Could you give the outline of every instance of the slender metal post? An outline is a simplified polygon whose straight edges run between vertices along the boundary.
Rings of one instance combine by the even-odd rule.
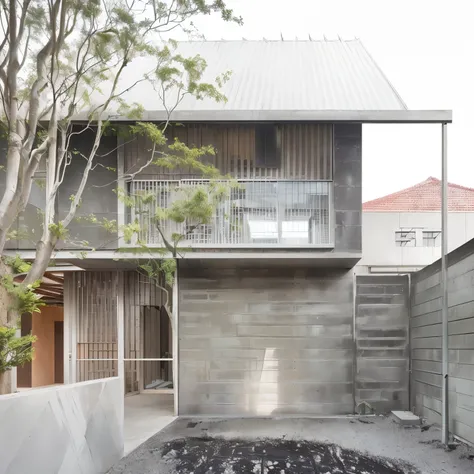
[[[175,416],[179,416],[179,331],[179,291],[178,287],[179,283],[178,281],[179,275],[179,261],[177,261],[177,267],[175,273],[175,278],[172,291],[172,314],[171,316],[173,321],[172,328],[173,333],[172,336],[173,365],[172,369],[173,375],[174,405],[174,412]]]
[[[117,323],[117,357],[118,361],[117,374],[119,378],[122,394],[122,398],[123,402],[121,406],[122,410],[121,417],[122,422],[124,422],[124,408],[125,386],[125,371],[124,356],[125,352],[124,329],[124,276],[123,272],[119,271],[116,276],[117,280],[117,305],[116,309]]]
[[[117,138],[117,187],[125,192],[129,191],[126,188],[127,184],[124,178],[125,171],[124,144],[124,138],[119,131]],[[123,231],[121,230],[126,223],[125,221],[126,209],[125,203],[120,199],[120,195],[121,194],[117,193],[117,217],[118,239],[118,243],[119,247],[123,247],[124,245]]]
[[[441,223],[442,237],[441,270],[441,291],[442,313],[442,372],[443,376],[442,411],[442,444],[448,444],[449,440],[449,388],[448,384],[449,358],[448,331],[448,280],[447,269],[448,237],[447,233],[448,215],[448,195],[447,172],[447,124],[443,122],[442,127],[442,204]]]

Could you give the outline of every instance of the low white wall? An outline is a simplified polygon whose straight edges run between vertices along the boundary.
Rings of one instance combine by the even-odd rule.
[[[19,474],[30,473],[53,474],[95,474],[104,473],[122,457],[124,445],[123,430],[124,397],[120,379],[116,377],[67,385],[36,389],[14,394],[0,396],[0,474]]]

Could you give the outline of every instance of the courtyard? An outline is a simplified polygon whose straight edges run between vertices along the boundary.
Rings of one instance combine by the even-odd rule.
[[[110,470],[108,474],[217,474],[276,473],[281,474],[330,473],[399,474],[472,473],[474,469],[474,451],[461,444],[451,451],[445,451],[440,442],[440,431],[433,426],[427,429],[399,427],[390,417],[377,417],[356,418],[294,419],[287,418],[243,419],[204,419],[179,418],[125,457]]]

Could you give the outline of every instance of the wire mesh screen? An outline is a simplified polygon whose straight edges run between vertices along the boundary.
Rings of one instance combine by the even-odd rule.
[[[184,193],[197,187],[204,188],[210,182],[193,180],[179,181],[134,181],[130,183],[129,191],[131,196],[146,195],[145,203],[141,201],[129,214],[131,221],[137,221],[140,225],[139,238],[149,245],[162,245],[162,238],[159,229],[168,239],[174,232],[184,236],[182,244],[194,246],[248,246],[257,245],[280,246],[303,245],[327,246],[332,244],[331,220],[332,206],[332,182],[321,181],[240,180],[236,183],[229,184],[228,192],[216,204],[212,218],[207,223],[185,222],[179,224],[170,220],[162,220],[156,225],[156,217],[158,208],[166,208],[183,198]]]

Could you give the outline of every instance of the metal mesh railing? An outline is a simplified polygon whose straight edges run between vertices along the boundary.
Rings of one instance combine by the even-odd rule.
[[[210,222],[195,227],[196,223],[176,223],[168,219],[159,221],[161,231],[169,238],[174,232],[186,236],[182,244],[196,247],[215,246],[225,247],[244,246],[292,246],[296,245],[327,246],[332,245],[332,182],[320,181],[241,180],[231,184],[224,197],[218,200]],[[129,211],[129,220],[139,222],[141,231],[138,238],[149,245],[162,245],[162,239],[156,223],[157,208],[165,209],[183,197],[185,192],[199,187],[204,189],[211,184],[207,181],[188,180],[174,181],[149,181],[142,180],[129,182],[129,196],[146,196],[146,199],[138,200],[138,204]]]

